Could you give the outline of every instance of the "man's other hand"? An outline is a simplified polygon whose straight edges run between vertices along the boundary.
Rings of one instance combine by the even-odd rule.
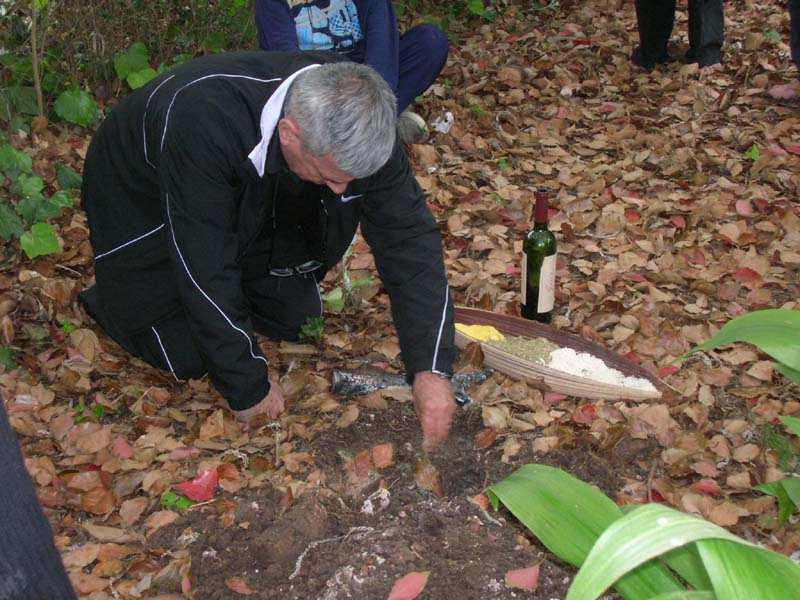
[[[277,419],[283,411],[285,406],[284,395],[282,388],[278,382],[274,380],[270,380],[271,387],[269,393],[257,404],[247,409],[240,411],[231,410],[237,420],[247,423],[257,415],[267,413],[273,419]]]
[[[456,408],[456,403],[450,381],[430,372],[419,372],[414,376],[413,389],[414,404],[423,432],[423,450],[428,451],[434,451],[447,437]]]

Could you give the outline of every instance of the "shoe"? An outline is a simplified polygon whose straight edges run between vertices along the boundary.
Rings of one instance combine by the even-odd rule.
[[[658,57],[654,58],[645,54],[641,47],[636,47],[631,56],[632,63],[639,67],[649,71],[656,67],[656,65],[668,63],[671,57],[666,52]]]
[[[401,112],[397,120],[397,130],[401,141],[406,144],[417,144],[427,140],[429,133],[428,128],[423,118],[409,110]]]

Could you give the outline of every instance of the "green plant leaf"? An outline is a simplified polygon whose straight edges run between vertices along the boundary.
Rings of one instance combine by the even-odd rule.
[[[63,190],[80,189],[82,184],[82,179],[81,175],[66,165],[60,164],[56,164],[56,178],[60,188]]]
[[[305,323],[301,327],[299,339],[307,339],[316,341],[318,343],[321,341],[324,327],[324,316],[318,317],[308,317]]]
[[[597,541],[572,583],[566,600],[593,599],[601,595],[621,577],[648,561],[674,549],[702,539],[717,538],[736,543],[749,544],[720,527],[709,522],[658,504],[648,504],[634,510],[609,526]]]
[[[333,312],[340,312],[344,307],[344,296],[342,287],[338,286],[327,293],[322,295],[323,302],[324,302],[327,309]]]
[[[466,4],[469,11],[475,15],[479,16],[483,16],[485,9],[484,5],[483,0],[466,0]]]
[[[710,539],[697,542],[698,549],[713,585],[717,598],[728,600],[752,600],[756,598],[775,599],[796,598],[800,589],[800,567],[789,558],[775,552],[748,543],[738,537],[736,543],[720,539]]]
[[[5,346],[0,346],[0,364],[4,367],[6,372],[12,371],[18,368],[17,364],[14,360],[14,355],[13,351],[9,348]]]
[[[749,159],[755,161],[759,160],[760,156],[760,152],[758,146],[754,143],[750,149],[746,152],[745,156]]]
[[[0,170],[9,173],[9,172],[32,173],[32,158],[27,154],[18,150],[9,144],[3,144],[0,148]]]
[[[800,506],[800,478],[791,477],[783,479],[778,482],[783,488],[790,499],[796,506]]]
[[[162,495],[161,501],[163,507],[167,509],[174,508],[180,510],[185,510],[194,505],[195,503],[183,495],[168,491]]]
[[[126,80],[132,89],[136,89],[145,85],[154,78],[158,76],[158,73],[150,67],[130,73]]]
[[[754,489],[763,493],[776,497],[778,501],[778,519],[779,525],[784,525],[797,509],[797,505],[793,502],[780,482],[771,482],[754,486]]]
[[[661,557],[669,566],[674,571],[685,581],[696,590],[711,590],[712,586],[695,544],[690,544],[671,551],[661,556]]]
[[[38,176],[21,173],[12,185],[10,189],[12,192],[22,196],[30,196],[41,195],[44,185],[42,178]]]
[[[72,195],[69,191],[63,190],[59,190],[50,197],[49,203],[58,209],[58,216],[63,208],[69,208],[73,207],[73,200]]]
[[[796,370],[786,365],[778,363],[773,363],[774,368],[796,384],[800,386],[800,370]]]
[[[117,75],[120,80],[127,80],[131,74],[145,69],[149,67],[148,51],[145,45],[140,42],[135,42],[123,53],[117,54],[114,59],[114,68]]]
[[[775,359],[794,370],[800,370],[800,311],[781,309],[768,309],[748,313],[735,318],[725,324],[711,340],[690,350],[673,361],[677,362],[699,351],[707,350],[737,342],[745,342],[753,344]]]
[[[0,238],[7,242],[13,238],[17,238],[21,236],[25,229],[24,224],[14,209],[4,202],[0,201]]]
[[[778,417],[784,425],[788,428],[796,435],[800,436],[800,418],[785,416]]]
[[[54,204],[39,193],[33,195],[27,196],[17,204],[17,212],[22,215],[27,225],[43,222],[50,218],[57,218],[61,213],[62,208]]]
[[[10,105],[12,112],[20,113],[30,115],[38,115],[38,105],[35,90],[32,86],[7,86],[2,92],[5,99]]]
[[[54,229],[50,224],[44,223],[35,223],[29,232],[25,232],[20,239],[21,246],[30,260],[38,256],[53,254],[60,251],[60,245]]]
[[[95,121],[98,110],[96,102],[92,96],[83,90],[68,90],[60,94],[57,99],[54,106],[56,114],[61,118],[68,122],[87,127]]]
[[[486,492],[494,508],[501,502],[542,541],[547,548],[562,559],[576,566],[581,566],[602,533],[613,523],[622,518],[622,512],[618,506],[600,491],[561,470],[544,465],[525,465],[503,480],[493,485]],[[615,587],[627,600],[639,600],[659,594],[685,589],[662,563],[650,562],[619,580]]]
[[[710,591],[690,591],[677,591],[659,595],[647,600],[717,600],[716,595]]]

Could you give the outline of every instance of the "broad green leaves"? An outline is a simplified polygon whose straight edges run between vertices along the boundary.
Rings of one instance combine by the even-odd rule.
[[[800,311],[781,309],[768,309],[745,314],[735,318],[724,325],[713,339],[698,346],[674,360],[680,361],[697,352],[715,348],[736,342],[745,342],[753,344],[778,361],[777,369],[796,383],[800,383]]]
[[[30,231],[23,234],[20,239],[21,246],[29,258],[56,253],[60,251],[60,245],[53,226],[47,223],[37,223],[32,226]]]
[[[144,44],[140,42],[136,42],[130,46],[126,52],[116,55],[114,59],[114,67],[118,77],[120,79],[128,82],[132,89],[136,89],[143,86],[159,74],[149,65],[148,51]]]
[[[6,372],[14,371],[18,366],[14,360],[14,356],[12,350],[5,346],[0,346],[0,363],[4,368]]]
[[[56,167],[56,178],[60,188],[63,190],[80,189],[82,184],[82,176],[72,169],[64,165],[58,164]]]
[[[561,558],[580,567],[565,600],[595,600],[613,585],[624,598],[634,600],[695,600],[771,598],[792,598],[800,585],[800,567],[787,557],[752,544],[709,522],[658,504],[641,505],[625,514],[601,492],[558,469],[541,465],[526,465],[486,491],[495,509],[500,501],[552,551]],[[680,581],[685,581],[695,589],[690,590]]]
[[[11,207],[4,203],[0,202],[0,239],[7,241],[21,236],[25,229],[23,222],[17,214]]]
[[[97,117],[98,109],[97,105],[93,97],[83,90],[68,90],[60,94],[55,103],[54,109],[57,115],[66,121],[85,127],[95,122]]]

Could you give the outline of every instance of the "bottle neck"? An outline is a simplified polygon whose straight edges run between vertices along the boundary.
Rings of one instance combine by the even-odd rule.
[[[549,217],[548,211],[549,207],[549,193],[542,191],[536,191],[535,196],[534,229],[547,229]]]

